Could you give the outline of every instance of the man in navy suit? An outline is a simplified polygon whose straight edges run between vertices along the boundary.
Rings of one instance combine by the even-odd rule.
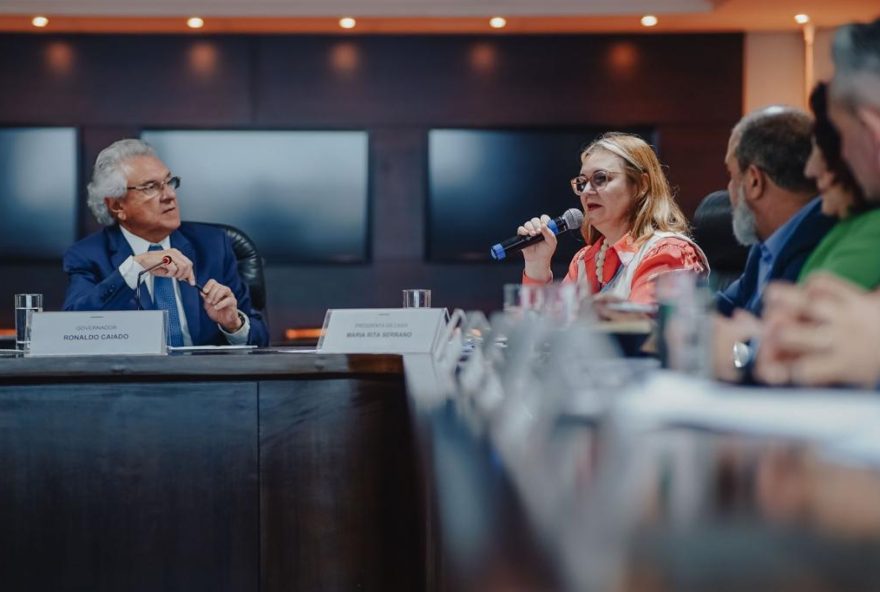
[[[268,331],[261,315],[252,308],[247,288],[239,276],[231,243],[223,230],[206,224],[181,223],[176,192],[180,182],[156,155],[152,148],[140,140],[126,139],[114,143],[99,154],[88,189],[90,209],[104,229],[72,245],[64,255],[63,266],[70,279],[64,303],[64,310],[127,310],[163,308],[169,311],[169,342],[174,345],[268,344]]]
[[[715,298],[718,311],[728,317],[738,308],[754,315],[761,315],[763,291],[771,280],[796,280],[805,261],[834,223],[833,219],[823,215],[814,182],[805,176],[804,168],[811,151],[812,119],[806,113],[792,108],[775,106],[746,115],[733,129],[725,161],[730,177],[728,188],[732,206],[734,234],[739,242],[751,247],[743,275]]]
[[[714,325],[713,364],[716,377],[737,381],[743,368],[751,368],[755,349],[753,340],[760,335],[764,290],[772,280],[795,281],[810,254],[834,224],[834,220],[823,215],[815,183],[804,175],[804,169],[812,148],[812,119],[804,112],[788,107],[774,106],[748,114],[732,130],[725,161],[730,177],[728,188],[731,199],[734,235],[741,244],[751,247],[743,274],[715,297],[718,313],[731,319],[717,318]]]

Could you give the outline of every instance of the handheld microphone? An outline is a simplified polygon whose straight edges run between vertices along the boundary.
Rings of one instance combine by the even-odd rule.
[[[503,260],[509,255],[520,251],[529,246],[545,240],[543,234],[539,234],[532,236],[525,236],[519,235],[512,237],[492,246],[490,252],[493,259],[498,260]],[[579,228],[583,222],[584,216],[582,211],[576,208],[571,208],[557,218],[548,221],[547,225],[555,235]]]
[[[138,310],[142,310],[142,307],[140,299],[140,289],[142,277],[147,273],[161,266],[170,264],[172,260],[170,256],[166,255],[157,263],[139,272],[136,279],[136,298]]]

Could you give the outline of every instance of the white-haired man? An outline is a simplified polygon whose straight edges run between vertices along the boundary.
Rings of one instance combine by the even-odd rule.
[[[88,189],[90,209],[104,229],[72,245],[63,256],[63,267],[69,278],[64,310],[103,310],[164,309],[169,312],[169,345],[268,344],[268,332],[261,315],[252,308],[247,288],[239,276],[231,243],[223,230],[206,224],[181,223],[176,191],[180,182],[147,144],[134,138],[114,142],[99,154]],[[137,283],[140,278],[143,286],[140,290]],[[162,263],[167,256],[169,263]]]

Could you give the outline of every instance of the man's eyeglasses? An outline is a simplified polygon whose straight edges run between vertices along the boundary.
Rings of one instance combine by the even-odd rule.
[[[589,178],[582,175],[577,176],[570,181],[573,192],[579,196],[585,192],[588,183],[596,191],[603,189],[610,180],[612,176],[619,173],[610,171],[598,170],[593,173]]]
[[[136,186],[127,186],[126,190],[136,190],[141,192],[147,199],[151,199],[163,194],[167,186],[169,186],[175,190],[179,188],[181,181],[180,177],[174,176],[162,182],[152,181]]]

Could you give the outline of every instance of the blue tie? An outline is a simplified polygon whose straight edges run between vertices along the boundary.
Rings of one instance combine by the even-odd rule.
[[[157,309],[168,311],[168,331],[167,340],[169,345],[174,346],[183,346],[183,338],[173,284],[173,279],[169,277],[153,276],[153,298]],[[149,246],[149,251],[159,251],[164,249],[161,245],[154,244]]]

